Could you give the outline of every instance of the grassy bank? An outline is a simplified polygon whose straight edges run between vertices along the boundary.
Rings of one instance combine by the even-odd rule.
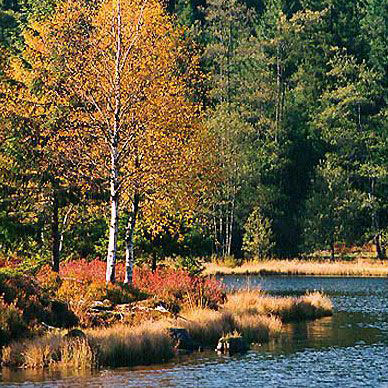
[[[363,276],[388,277],[388,261],[368,260],[340,261],[331,262],[329,261],[315,261],[292,259],[294,260],[275,260],[253,261],[246,262],[241,265],[237,266],[221,263],[206,263],[205,266],[204,274],[209,275],[249,274],[252,275],[302,275],[325,276]]]
[[[271,297],[257,290],[255,291],[242,291],[229,295],[225,304],[217,311],[206,308],[195,308],[182,312],[182,318],[174,319],[164,319],[157,321],[149,321],[137,326],[115,325],[105,328],[85,329],[85,337],[67,338],[60,333],[51,334],[21,342],[13,342],[2,350],[2,365],[12,367],[35,368],[56,368],[89,369],[104,366],[114,367],[144,365],[166,361],[172,358],[176,353],[175,345],[168,332],[168,328],[175,327],[186,328],[193,340],[203,347],[214,347],[220,337],[229,333],[238,332],[249,342],[265,342],[278,336],[282,330],[282,322],[293,320],[312,319],[332,314],[332,305],[328,298],[319,293],[314,293],[298,298],[281,298]]]

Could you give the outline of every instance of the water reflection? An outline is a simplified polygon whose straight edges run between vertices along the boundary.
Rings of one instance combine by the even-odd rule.
[[[71,371],[43,372],[26,371],[12,372],[3,369],[0,379],[0,386],[9,387],[170,387],[213,387],[236,386],[240,388],[260,386],[291,387],[388,387],[388,279],[358,278],[277,277],[263,278],[229,277],[224,280],[230,286],[244,286],[249,282],[251,287],[260,287],[274,294],[286,294],[299,295],[308,290],[323,290],[334,300],[335,312],[333,316],[314,321],[286,325],[284,335],[268,344],[256,347],[244,355],[231,357],[221,356],[212,351],[181,357],[168,364],[127,369],[106,370],[88,374]]]

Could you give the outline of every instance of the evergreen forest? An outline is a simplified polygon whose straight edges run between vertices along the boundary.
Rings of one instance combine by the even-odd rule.
[[[377,258],[385,259],[388,240],[388,0],[168,0],[165,4],[155,0],[0,0],[0,255],[27,263],[50,263],[57,272],[62,261],[73,259],[107,259],[106,282],[115,280],[115,261],[126,261],[125,282],[131,282],[134,262],[156,263],[165,257],[173,257],[189,268],[198,257],[293,258],[326,249],[334,260],[337,247],[373,244]]]

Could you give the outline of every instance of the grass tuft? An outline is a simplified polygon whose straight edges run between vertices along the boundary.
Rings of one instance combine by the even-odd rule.
[[[182,327],[187,329],[194,341],[203,346],[211,346],[216,345],[219,339],[224,335],[233,331],[236,327],[236,323],[232,313],[225,311],[216,311],[208,309],[202,309],[198,308],[188,312],[184,315],[187,320],[182,322]]]
[[[86,331],[88,337],[92,338],[94,342],[98,344],[99,348],[99,359],[101,364],[105,366],[115,367],[119,367],[139,365],[146,365],[154,363],[161,362],[171,359],[174,355],[173,343],[167,331],[168,321],[160,321],[158,322],[146,322],[139,326],[135,327],[121,325],[117,325],[106,328],[91,329]]]

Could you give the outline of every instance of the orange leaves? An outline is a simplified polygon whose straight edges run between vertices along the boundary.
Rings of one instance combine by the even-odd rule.
[[[31,21],[24,34],[26,48],[22,59],[14,58],[10,63],[9,76],[20,84],[17,91],[13,89],[12,109],[23,116],[36,118],[49,136],[48,146],[58,160],[69,159],[76,168],[73,173],[104,181],[108,187],[111,171],[111,162],[113,158],[118,172],[119,195],[125,200],[132,198],[135,191],[143,198],[143,216],[150,219],[150,226],[181,209],[186,214],[193,208],[200,185],[200,177],[205,175],[207,160],[201,154],[211,142],[200,122],[201,107],[186,97],[191,94],[190,85],[197,85],[200,79],[198,57],[189,52],[182,28],[176,28],[158,0],[103,0],[96,5],[84,0],[67,0],[60,3],[55,13],[45,21]]]

